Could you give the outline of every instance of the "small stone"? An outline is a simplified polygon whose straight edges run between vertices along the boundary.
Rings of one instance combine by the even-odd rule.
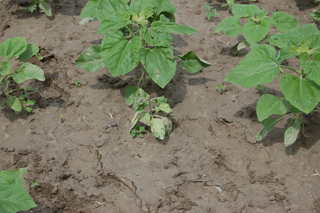
[[[269,201],[273,201],[277,199],[276,198],[274,195],[270,195],[269,197]]]
[[[185,0],[180,1],[181,4],[186,4],[188,2]]]
[[[97,147],[101,147],[109,141],[110,137],[107,135],[105,135],[105,136],[97,138],[94,139],[94,141]]]
[[[56,185],[52,190],[52,194],[57,194],[58,189]]]

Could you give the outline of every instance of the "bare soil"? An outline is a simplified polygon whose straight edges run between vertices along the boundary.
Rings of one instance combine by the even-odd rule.
[[[227,52],[234,44],[243,39],[242,35],[235,38],[215,34],[213,29],[230,14],[227,8],[221,8],[222,0],[213,0],[209,4],[217,9],[221,16],[212,21],[207,20],[204,5],[209,3],[203,0],[171,0],[178,10],[176,17],[178,23],[195,27],[199,30],[195,35],[174,36],[175,54],[183,54],[193,49],[200,56],[214,65],[192,76],[179,67],[173,80],[163,90],[152,83],[146,91],[154,96],[165,95],[174,111],[174,130],[164,141],[156,140],[150,131],[145,133],[143,138],[131,138],[129,130],[134,111],[125,103],[124,92],[138,71],[119,78],[113,78],[106,68],[91,74],[77,67],[75,61],[82,51],[95,44],[100,44],[103,36],[96,33],[99,23],[94,22],[79,26],[79,15],[86,2],[82,0],[49,0],[55,17],[49,18],[44,14],[25,11],[30,1],[16,0],[3,0],[0,4],[0,43],[12,37],[25,36],[29,43],[38,43],[41,47],[40,55],[44,57],[44,61],[30,60],[45,71],[46,82],[28,81],[27,85],[40,88],[38,92],[28,96],[37,101],[33,114],[25,112],[17,114],[7,107],[2,107],[0,115],[0,166],[2,170],[29,167],[25,177],[27,190],[38,205],[32,212],[129,212],[283,212],[320,212],[320,177],[315,175],[315,169],[320,172],[320,113],[306,116],[305,134],[291,147],[286,148],[283,142],[283,135],[289,120],[282,121],[262,142],[255,141],[255,136],[262,127],[257,120],[255,109],[257,101],[262,94],[281,94],[276,79],[260,94],[253,88],[246,89],[227,82],[225,92],[221,95],[214,85],[219,85],[230,71],[246,54],[248,50],[243,50],[235,56]],[[296,16],[300,24],[311,23],[308,13],[320,8],[311,0],[261,0],[255,3],[270,14],[275,11],[283,11]],[[78,79],[82,87],[76,87],[74,83]],[[40,184],[31,188],[31,180]],[[109,122],[116,122],[117,126],[108,126]],[[288,61],[290,65],[295,66],[296,61]],[[63,114],[63,123],[59,118]]]

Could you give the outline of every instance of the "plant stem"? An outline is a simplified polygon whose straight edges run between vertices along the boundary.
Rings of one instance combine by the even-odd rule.
[[[145,77],[146,72],[144,68],[142,68],[142,74],[138,83],[138,87],[139,87],[141,82]],[[143,66],[143,65],[142,64],[142,66]]]
[[[291,70],[295,72],[300,75],[301,75],[301,73],[295,69],[291,67],[287,66],[285,66],[281,65],[280,68],[286,68]]]

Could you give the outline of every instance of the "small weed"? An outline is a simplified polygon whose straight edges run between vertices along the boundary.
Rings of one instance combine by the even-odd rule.
[[[226,85],[220,84],[219,85],[215,85],[215,86],[219,91],[220,95],[221,94],[225,92],[225,89]]]
[[[79,80],[76,80],[74,83],[75,87],[78,88],[76,87],[81,87],[81,83],[80,85]]]
[[[63,123],[64,122],[63,115],[60,115],[60,122]]]
[[[131,136],[134,137],[139,136],[137,137],[143,138],[143,134],[142,133],[145,129],[145,127],[143,126],[138,126],[134,128],[130,131]]]
[[[220,14],[216,12],[216,9],[212,9],[212,7],[208,5],[203,6],[206,8],[204,9],[208,11],[206,17],[208,20],[212,19],[214,16],[214,18],[220,16]]]
[[[312,19],[312,21],[317,22],[319,22],[320,20],[320,10],[316,11],[312,13],[309,13],[309,15]]]
[[[136,174],[136,176],[140,176],[141,175],[138,171]]]
[[[38,185],[40,185],[36,182],[31,181],[31,187],[33,187],[33,188]]]
[[[259,94],[260,93],[268,87],[265,87],[265,86],[259,84],[259,86],[258,84],[256,90]]]

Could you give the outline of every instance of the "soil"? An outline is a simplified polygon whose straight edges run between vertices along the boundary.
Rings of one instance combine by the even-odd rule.
[[[171,0],[178,10],[176,17],[177,23],[197,27],[198,33],[191,35],[174,35],[175,55],[183,54],[193,49],[199,56],[214,65],[194,75],[188,74],[179,65],[174,79],[163,89],[151,83],[146,91],[154,96],[165,96],[175,113],[173,118],[174,130],[164,141],[158,140],[149,132],[145,132],[143,138],[132,138],[129,133],[130,122],[135,112],[125,102],[124,95],[127,85],[130,85],[138,70],[118,78],[113,78],[106,68],[91,74],[77,67],[75,61],[82,51],[95,44],[100,44],[103,36],[96,33],[99,23],[94,22],[79,26],[79,15],[86,2],[82,0],[49,0],[54,15],[51,19],[42,13],[25,11],[30,1],[4,0],[0,4],[0,43],[12,37],[25,36],[29,43],[39,43],[44,60],[31,59],[31,62],[41,67],[45,72],[46,82],[28,81],[26,85],[39,88],[38,93],[29,93],[29,98],[38,101],[34,107],[34,114],[25,112],[17,114],[7,107],[2,107],[0,115],[0,166],[2,170],[29,167],[25,177],[27,190],[34,199],[38,207],[27,212],[153,212],[298,212],[320,212],[320,177],[314,174],[320,170],[320,113],[306,116],[305,134],[300,137],[294,145],[286,147],[283,142],[283,135],[289,119],[280,122],[276,127],[263,141],[257,142],[254,137],[263,126],[258,122],[255,110],[257,101],[262,94],[281,94],[276,80],[260,93],[254,88],[245,88],[226,82],[226,91],[221,95],[214,85],[219,85],[234,66],[247,54],[248,50],[242,50],[235,56],[228,53],[233,44],[243,40],[242,36],[232,38],[215,34],[213,29],[230,14],[226,7],[221,9],[222,0],[214,0],[209,2],[222,15],[211,21],[207,20],[204,5],[209,3],[204,0]],[[311,0],[262,0],[254,3],[270,14],[275,11],[283,11],[295,16],[300,24],[311,23],[308,14],[320,8]],[[74,87],[75,80],[80,81],[81,87]],[[31,187],[31,181],[38,182],[39,186]],[[296,66],[296,61],[288,61],[289,65]],[[109,125],[114,121],[118,125]]]

